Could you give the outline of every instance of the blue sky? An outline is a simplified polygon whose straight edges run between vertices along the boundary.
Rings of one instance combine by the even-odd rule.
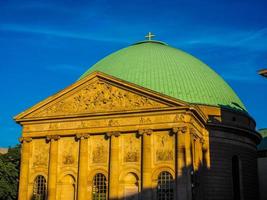
[[[103,57],[121,48],[143,39],[145,34],[150,31],[156,34],[156,38],[192,54],[208,64],[228,82],[245,104],[249,112],[257,122],[257,128],[267,127],[267,80],[257,75],[257,69],[267,67],[267,17],[266,12],[267,0],[232,0],[216,1],[212,0],[152,1],[129,1],[115,0],[85,1],[72,0],[62,1],[50,0],[40,1],[34,0],[30,1],[24,0],[0,0],[0,68],[1,80],[0,89],[1,93],[0,106],[0,146],[5,147],[17,144],[21,133],[20,126],[13,121],[12,117],[47,97],[71,84],[94,63]]]

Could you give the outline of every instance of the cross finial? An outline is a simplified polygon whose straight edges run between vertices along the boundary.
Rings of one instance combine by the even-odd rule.
[[[149,41],[150,40],[154,37],[156,36],[152,34],[154,33],[149,32],[145,37],[146,39],[147,37]]]

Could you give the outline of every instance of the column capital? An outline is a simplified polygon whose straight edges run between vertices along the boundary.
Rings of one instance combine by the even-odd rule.
[[[32,138],[30,137],[21,137],[20,139],[19,137],[19,142],[22,143],[28,142],[26,143],[28,143],[32,141]]]
[[[76,134],[75,139],[77,140],[81,140],[90,138],[90,134]]]
[[[106,133],[106,137],[109,138],[113,136],[118,137],[120,136],[120,132],[114,131],[112,132],[108,132]]]
[[[187,126],[183,126],[181,127],[176,127],[172,128],[172,132],[176,134],[182,133],[182,134],[186,133],[186,132],[188,128]]]
[[[140,129],[142,130],[138,130],[138,136],[148,135],[149,136],[152,134],[153,130],[151,129]]]
[[[55,141],[59,140],[60,138],[60,136],[58,135],[48,135],[46,138],[46,139],[48,142]]]

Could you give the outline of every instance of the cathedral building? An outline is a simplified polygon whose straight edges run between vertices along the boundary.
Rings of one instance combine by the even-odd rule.
[[[255,122],[239,98],[226,82],[208,66],[196,58],[163,42],[152,40],[149,33],[148,39],[112,53],[91,67],[74,83],[56,94],[51,96],[15,117],[15,121],[23,127],[21,141],[22,145],[21,166],[19,184],[19,200],[102,200],[106,199],[161,200],[192,200],[196,199],[211,200],[258,200],[257,155],[256,146],[262,138],[255,130]]]

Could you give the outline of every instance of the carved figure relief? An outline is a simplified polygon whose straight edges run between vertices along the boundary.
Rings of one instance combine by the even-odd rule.
[[[108,144],[104,137],[100,136],[95,136],[91,139],[93,140],[92,143],[92,162],[95,163],[105,163],[107,162],[108,154]]]
[[[36,139],[34,140],[33,141],[33,167],[46,166],[48,166],[49,147],[49,144],[46,143],[44,139]]]
[[[75,158],[78,158],[78,146],[77,142],[75,142],[74,138],[62,138],[60,142],[61,142],[62,161],[62,165],[72,165],[76,164],[78,159]]]
[[[52,129],[58,129],[59,127],[59,123],[51,123],[49,126],[50,131]]]
[[[174,122],[184,121],[185,117],[183,114],[176,114],[174,118]]]
[[[140,124],[147,124],[151,123],[151,119],[148,117],[141,117],[140,120]]]
[[[173,142],[173,137],[169,136],[167,133],[163,133],[161,134],[157,134],[156,137],[156,161],[170,161],[174,159],[174,155],[173,148],[174,147]]]
[[[109,120],[108,122],[108,126],[112,126],[110,127],[115,126],[119,126],[119,121],[117,120]]]
[[[123,136],[124,138],[124,148],[123,146],[124,152],[124,162],[137,162],[139,161],[140,151],[139,152],[140,146],[139,141],[135,136],[134,134],[130,134],[132,135],[127,135]]]
[[[81,120],[79,127],[80,128],[86,128],[87,126],[86,122],[82,121]]]
[[[71,147],[69,150],[64,152],[63,157],[63,162],[62,160],[63,164],[64,165],[70,165],[74,164],[74,156],[71,150]]]
[[[162,107],[166,106],[162,104],[147,98],[148,97],[141,96],[100,81],[98,81],[90,84],[78,91],[74,94],[54,104],[42,111],[38,113],[33,113],[33,116],[51,116],[68,114],[85,113],[92,112],[90,113],[101,112],[118,110],[120,111],[134,109],[155,108]]]

